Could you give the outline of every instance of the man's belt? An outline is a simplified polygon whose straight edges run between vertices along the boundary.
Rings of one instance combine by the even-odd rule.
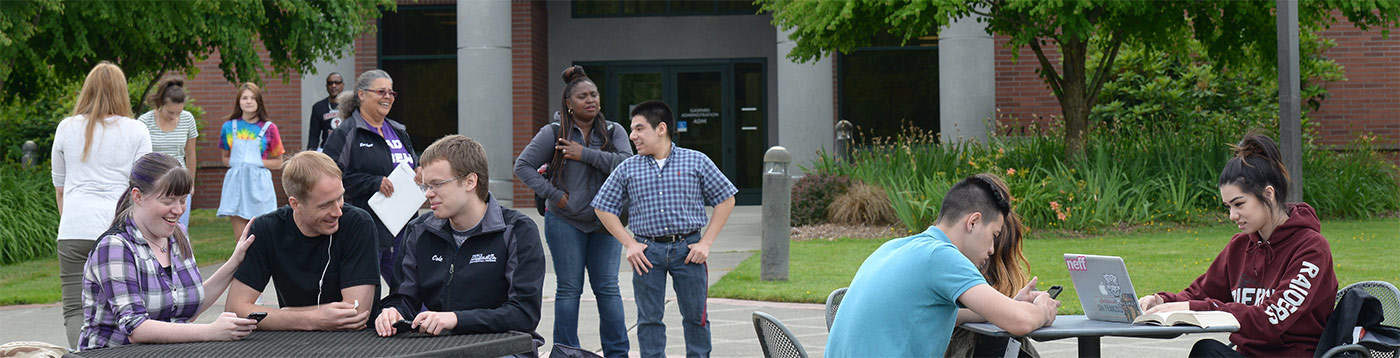
[[[645,236],[640,236],[644,239],[659,243],[668,243],[685,240],[686,237],[699,233],[699,230],[694,230],[688,233],[669,235],[664,235],[651,237]]]

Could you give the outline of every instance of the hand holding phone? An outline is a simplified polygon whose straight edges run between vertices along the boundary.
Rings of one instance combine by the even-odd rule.
[[[249,314],[246,318],[255,320],[259,322],[264,319],[265,319],[268,313],[266,312],[254,312]]]
[[[1059,295],[1063,288],[1059,285],[1055,285],[1046,291],[1050,298],[1055,299],[1056,299],[1058,295]]]

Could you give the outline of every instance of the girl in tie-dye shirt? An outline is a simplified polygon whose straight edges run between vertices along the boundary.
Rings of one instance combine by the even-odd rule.
[[[230,217],[234,232],[239,234],[249,219],[273,211],[276,207],[276,197],[269,168],[280,168],[284,151],[280,135],[275,125],[268,120],[260,88],[251,82],[240,86],[233,111],[227,118],[220,135],[219,148],[223,150],[223,162],[229,166],[224,179],[218,215]]]

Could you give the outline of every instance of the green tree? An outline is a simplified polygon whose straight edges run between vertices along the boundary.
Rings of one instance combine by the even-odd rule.
[[[271,0],[249,1],[205,0],[176,1],[132,0],[112,1],[0,0],[0,102],[35,97],[42,93],[60,88],[59,84],[80,81],[96,62],[107,60],[122,66],[129,79],[143,79],[145,83],[130,83],[142,94],[163,74],[170,71],[197,74],[195,64],[216,53],[220,56],[219,66],[228,81],[261,83],[263,74],[289,79],[289,75],[313,70],[315,61],[332,59],[350,46],[355,37],[371,28],[365,21],[379,16],[382,8],[395,8],[394,0]],[[264,65],[259,50],[265,50],[271,62]]]
[[[907,40],[933,32],[962,17],[977,16],[991,34],[1007,36],[1015,57],[1023,46],[1030,48],[1039,64],[1038,73],[1049,86],[1062,107],[1067,157],[1078,157],[1084,153],[1086,134],[1093,124],[1090,115],[1106,82],[1116,76],[1113,66],[1120,49],[1125,45],[1174,52],[1186,52],[1188,38],[1199,41],[1218,70],[1238,65],[1276,68],[1276,25],[1274,19],[1275,0],[1130,1],[1114,0],[857,0],[842,1],[796,0],[758,0],[763,11],[772,12],[775,26],[790,31],[796,46],[788,57],[797,61],[809,61],[837,50],[844,53],[869,44],[882,31]],[[1300,31],[1312,31],[1335,22],[1334,11],[1360,28],[1381,27],[1383,35],[1400,23],[1400,0],[1302,0],[1299,6]],[[1058,51],[1060,63],[1055,65],[1047,54],[1052,44]]]

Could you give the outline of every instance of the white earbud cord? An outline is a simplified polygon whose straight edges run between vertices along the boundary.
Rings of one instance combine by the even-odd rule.
[[[318,281],[318,291],[316,305],[320,305],[322,303],[321,299],[323,291],[323,287],[324,279],[326,276],[331,259],[331,249],[333,245],[333,234],[330,234],[327,250],[328,257],[322,273],[320,278]]]

